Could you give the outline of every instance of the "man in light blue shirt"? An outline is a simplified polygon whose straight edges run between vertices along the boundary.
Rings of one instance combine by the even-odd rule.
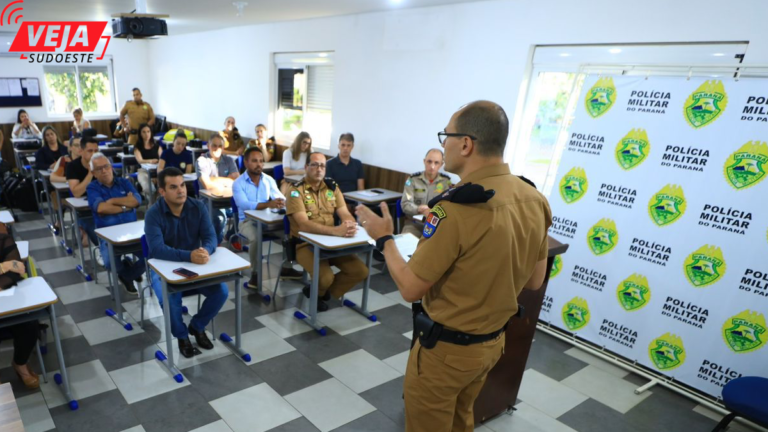
[[[245,210],[285,209],[285,197],[280,191],[274,179],[270,176],[263,173],[264,157],[261,149],[257,147],[250,147],[245,152],[243,158],[246,168],[246,172],[235,180],[232,187],[234,200],[238,208],[238,214],[240,225],[240,233],[249,240],[249,253],[252,266],[252,271],[248,286],[254,289],[258,287],[257,273],[260,266],[257,255],[257,221],[245,218]],[[289,267],[281,269],[281,277],[288,278],[301,278],[301,273]]]

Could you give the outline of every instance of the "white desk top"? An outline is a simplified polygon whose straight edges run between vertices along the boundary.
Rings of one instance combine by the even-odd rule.
[[[0,223],[7,224],[11,224],[15,223],[12,212],[5,210],[2,211],[0,211]]]
[[[14,148],[14,150],[15,152],[20,154],[21,155],[28,154],[32,154],[36,153],[38,149],[23,149],[25,150]],[[21,141],[31,141],[28,139],[21,139],[23,140],[18,140]]]
[[[28,141],[41,140],[41,137],[25,138],[13,138],[12,136],[11,141],[11,142],[15,143],[16,142],[23,142]]]
[[[0,292],[0,317],[4,316],[43,308],[58,301],[57,296],[47,283],[42,277],[35,277],[22,280],[15,286]]]
[[[145,169],[146,170],[156,170],[157,168],[157,164],[144,163],[146,164],[141,164],[141,168]]]
[[[197,174],[193,173],[188,173],[190,174],[183,174],[184,181],[187,182],[192,181],[196,181],[197,179]]]
[[[27,161],[31,163],[29,164],[34,164],[35,160],[36,162],[36,157],[32,156],[28,156],[27,158],[26,156]]]
[[[222,195],[218,195],[209,190],[205,189],[201,189],[199,192],[200,195],[208,199],[215,201],[227,201],[231,199],[233,195],[232,188],[228,188],[224,190]]]
[[[288,181],[292,183],[297,183],[301,182],[304,178],[306,176],[302,175],[289,175],[284,177],[286,181]]]
[[[283,219],[286,216],[281,214],[272,212],[271,209],[266,209],[264,210],[246,210],[244,213],[246,218],[256,220],[262,223],[267,224],[275,224],[282,223]]]
[[[105,136],[107,135],[100,134],[98,134],[93,137],[98,140],[103,140],[109,137]]]
[[[397,192],[379,188],[375,188],[371,189],[367,189],[362,191],[355,191],[344,193],[345,198],[349,198],[356,201],[368,204],[374,204],[386,201],[395,200],[402,197],[402,192]],[[381,193],[372,192],[373,190],[380,191]]]
[[[16,241],[17,248],[19,251],[21,260],[25,260],[28,258],[29,252],[29,242],[27,241],[18,241],[17,243]]]
[[[281,165],[282,165],[282,162],[280,161],[272,161],[268,162],[265,162],[263,168],[263,170],[273,170],[276,166]]]
[[[69,188],[68,183],[56,182],[50,182],[57,191],[65,190],[69,190]]]
[[[424,218],[424,215],[420,214],[418,214],[413,216],[413,220],[419,222],[423,222]]]
[[[131,154],[120,153],[115,156],[122,160],[127,159],[135,159],[135,155]]]
[[[394,236],[394,240],[399,252],[405,261],[408,262],[416,250],[420,239],[413,235],[414,234],[406,233]]]
[[[167,282],[171,284],[181,284],[232,273],[245,270],[251,267],[250,262],[247,261],[225,248],[219,247],[214,254],[211,255],[208,263],[202,265],[189,262],[181,262],[160,260],[154,258],[149,260],[149,264],[158,274],[162,278]],[[188,279],[174,273],[173,270],[182,267],[198,274],[199,276],[192,279]]]
[[[38,174],[45,178],[49,178],[51,176],[52,172],[49,170],[42,170],[38,171]]]
[[[144,220],[107,227],[95,229],[97,236],[103,239],[107,242],[116,245],[124,245],[139,242],[143,234],[144,236]]]
[[[373,245],[374,241],[362,227],[358,227],[358,230],[355,236],[351,238],[314,234],[303,232],[299,232],[300,238],[314,245],[318,245],[323,249],[332,250],[341,249],[369,244]]]
[[[65,199],[65,204],[68,206],[77,210],[82,210],[89,209],[89,205],[86,198],[75,198],[71,197]]]

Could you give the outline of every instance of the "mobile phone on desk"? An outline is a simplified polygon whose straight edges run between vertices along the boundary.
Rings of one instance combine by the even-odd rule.
[[[376,189],[371,189],[371,192],[379,194],[383,194],[384,192],[380,190]]]
[[[188,279],[194,278],[200,275],[187,269],[183,268],[178,268],[174,270],[173,269],[173,273]]]

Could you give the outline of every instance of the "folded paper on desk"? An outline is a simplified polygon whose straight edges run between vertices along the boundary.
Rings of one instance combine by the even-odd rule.
[[[396,245],[402,257],[407,262],[415,252],[418,245],[419,239],[413,235],[408,233],[409,234],[401,234],[394,237]]]
[[[0,290],[0,297],[9,297],[14,295],[15,293],[15,287],[11,287],[11,288]]]
[[[358,193],[362,196],[373,197],[375,197],[381,193],[378,193],[370,191],[361,191]]]

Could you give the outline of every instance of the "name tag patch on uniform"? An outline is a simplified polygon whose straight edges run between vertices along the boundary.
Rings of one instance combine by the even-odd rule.
[[[295,190],[293,192],[292,190],[290,196],[294,198],[299,198],[300,196],[299,192]]]
[[[326,196],[329,200],[334,198],[334,194],[333,191],[329,190],[326,191]]]
[[[444,188],[444,185],[442,183],[438,183],[436,186],[436,191],[438,192],[442,192]]]
[[[422,233],[424,238],[429,238],[434,235],[441,220],[447,217],[445,210],[439,205],[436,205],[431,211],[429,215],[425,219],[425,223],[424,228]]]
[[[307,205],[314,204],[315,204],[315,200],[313,199],[305,199],[304,203]]]

